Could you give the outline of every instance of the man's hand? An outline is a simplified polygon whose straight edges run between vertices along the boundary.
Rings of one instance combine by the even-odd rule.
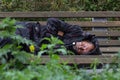
[[[64,32],[60,31],[58,31],[58,35],[60,36],[63,36],[64,34]]]

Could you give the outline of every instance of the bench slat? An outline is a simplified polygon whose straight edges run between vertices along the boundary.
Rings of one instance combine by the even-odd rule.
[[[120,47],[100,47],[100,50],[104,53],[110,53],[108,52],[114,53],[118,53],[119,50],[120,52]]]
[[[101,46],[120,46],[120,40],[99,40],[100,47]]]
[[[115,59],[117,59],[116,55],[112,55],[114,54],[110,55],[98,55],[100,56],[97,55],[93,56],[95,55],[90,56],[92,55],[65,55],[67,56],[63,55],[65,56],[60,56],[60,63],[66,62],[70,64],[89,64],[94,63],[97,58],[99,64],[100,63],[113,63],[111,62],[115,61]],[[41,59],[41,63],[43,63],[43,64],[49,61],[50,57],[49,59],[49,56],[42,56]],[[116,61],[116,62],[117,62],[118,61]]]
[[[82,27],[120,27],[120,21],[112,21],[102,22],[98,22],[84,21],[85,22],[79,21],[68,21],[67,23],[71,24],[80,25]]]
[[[74,25],[79,25],[81,27],[110,27],[108,28],[115,27],[120,27],[120,21],[112,21],[102,22],[98,22],[84,21],[65,21],[68,23]],[[38,21],[42,24],[45,25],[46,23],[46,21]]]
[[[88,31],[89,33],[94,34],[99,37],[113,37],[111,36],[116,37],[120,37],[120,31],[99,31],[95,30],[97,31]]]
[[[28,18],[32,17],[30,18],[41,18],[56,17],[62,17],[60,18],[65,17],[72,17],[70,18],[75,17],[83,17],[81,18],[86,17],[101,17],[99,18],[104,17],[120,17],[120,11],[78,11],[76,12],[72,11],[74,12],[68,11],[45,11],[41,12],[0,12],[0,16],[1,18],[8,17],[15,17],[13,18],[17,17],[21,18],[19,17],[24,18],[22,17],[26,18],[24,17]]]

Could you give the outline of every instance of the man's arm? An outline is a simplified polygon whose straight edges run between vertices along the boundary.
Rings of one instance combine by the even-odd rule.
[[[52,29],[55,31],[59,31],[66,32],[67,30],[71,25],[66,23],[63,21],[56,18],[48,18],[47,22],[48,28],[49,29],[51,30]]]
[[[81,34],[83,32],[80,26],[76,25],[71,25],[63,21],[56,18],[49,18],[47,21],[47,27],[48,25],[47,29],[51,32],[53,33],[51,34],[57,34],[61,36],[62,34],[62,36],[67,33],[68,34],[74,35]]]

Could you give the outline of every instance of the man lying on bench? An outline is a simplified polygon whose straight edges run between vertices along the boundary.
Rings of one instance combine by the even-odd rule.
[[[70,50],[76,54],[79,55],[79,54],[86,55],[99,55],[101,54],[101,50],[100,52],[98,41],[95,35],[92,35],[87,33],[82,30],[80,26],[76,25],[71,25],[63,21],[56,18],[48,18],[47,23],[46,25],[41,25],[41,24],[37,22],[38,23],[28,22],[17,22],[16,25],[22,25],[23,27],[24,28],[19,28],[16,30],[16,34],[20,35],[20,36],[24,37],[33,41],[34,41],[40,48],[41,44],[45,43],[45,44],[49,43],[49,42],[45,40],[42,41],[40,40],[46,37],[51,37],[51,35],[57,37],[64,42],[65,46],[68,50]],[[9,40],[4,39],[0,41],[0,45],[1,44],[5,42],[9,42]],[[28,49],[30,48],[25,48]],[[28,51],[30,50],[25,50]]]

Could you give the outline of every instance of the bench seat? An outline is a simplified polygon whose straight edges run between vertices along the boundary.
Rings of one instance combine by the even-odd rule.
[[[46,24],[46,19],[52,17],[60,18],[61,19],[71,24],[78,25],[80,25],[83,29],[83,30],[88,32],[92,34],[95,34],[98,38],[100,45],[100,50],[104,53],[101,55],[93,55],[95,56],[87,55],[60,55],[61,59],[60,58],[60,62],[65,61],[67,61],[69,65],[70,64],[75,64],[73,63],[80,64],[89,64],[94,62],[94,60],[98,59],[98,62],[101,63],[113,63],[116,59],[116,63],[118,56],[117,55],[120,50],[120,11],[75,11],[45,11],[41,12],[37,11],[39,12],[0,12],[0,19],[7,17],[16,18],[14,19],[22,21],[21,20],[25,21],[26,19],[30,21],[38,21],[42,24]],[[49,56],[42,56],[42,63],[47,63],[45,62],[49,61]],[[102,19],[102,18],[106,19],[106,21],[102,20],[104,21],[99,20],[97,21],[93,21],[91,20],[95,18]]]

